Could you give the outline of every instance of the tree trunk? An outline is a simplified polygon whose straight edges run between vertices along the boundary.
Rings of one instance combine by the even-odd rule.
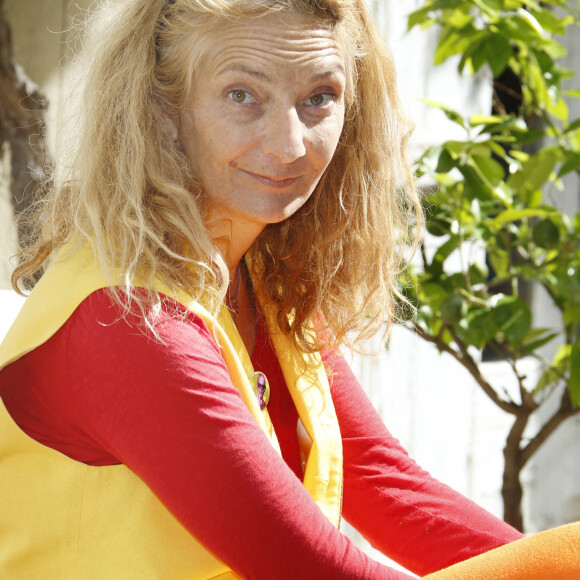
[[[4,178],[3,183],[10,191],[0,193],[12,200],[15,216],[25,212],[37,195],[42,178],[43,169],[46,163],[45,149],[42,140],[44,129],[44,115],[47,105],[37,88],[26,76],[23,70],[15,64],[12,52],[11,30],[3,11],[4,0],[0,0],[0,151],[10,174]]]
[[[521,444],[523,433],[529,419],[529,413],[524,410],[517,415],[514,423],[508,435],[504,449],[504,457],[505,461],[503,478],[502,493],[504,508],[504,519],[506,522],[522,532],[524,531],[522,512],[522,504],[523,490],[520,479],[521,471],[523,466]]]

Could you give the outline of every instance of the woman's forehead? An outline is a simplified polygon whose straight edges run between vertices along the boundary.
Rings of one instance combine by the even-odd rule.
[[[211,71],[212,76],[225,74],[231,71],[248,72],[247,68],[258,67],[255,75],[261,75],[259,67],[303,70],[312,69],[321,75],[338,74],[345,74],[344,52],[335,31],[308,17],[276,14],[263,18],[223,26],[208,33],[207,38],[207,49],[202,60],[202,70]]]

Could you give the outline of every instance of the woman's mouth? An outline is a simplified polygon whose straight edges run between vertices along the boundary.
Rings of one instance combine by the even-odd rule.
[[[240,170],[251,177],[257,181],[269,187],[281,189],[290,186],[298,180],[300,176],[293,176],[293,177],[265,175],[255,173],[245,170]]]

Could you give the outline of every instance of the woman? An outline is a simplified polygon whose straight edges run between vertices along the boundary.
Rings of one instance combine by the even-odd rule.
[[[353,547],[337,529],[342,514],[381,550],[421,575],[519,538],[519,533],[421,471],[386,430],[337,351],[353,330],[364,337],[392,316],[402,234],[420,211],[403,150],[409,131],[396,95],[394,69],[361,0],[130,0],[99,39],[83,98],[83,121],[77,154],[54,182],[43,210],[37,238],[14,273],[15,286],[45,271],[0,350],[0,393],[6,409],[1,415],[0,570],[4,578],[407,578],[373,561]]]

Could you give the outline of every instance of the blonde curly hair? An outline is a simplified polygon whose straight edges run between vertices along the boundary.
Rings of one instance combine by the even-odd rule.
[[[131,299],[143,300],[143,293],[135,295],[135,284],[153,288],[156,279],[172,290],[182,289],[215,312],[223,302],[229,280],[228,267],[209,236],[200,207],[203,192],[179,143],[173,139],[167,127],[186,107],[207,36],[225,21],[241,22],[275,13],[304,13],[335,32],[343,44],[348,76],[345,123],[335,155],[308,202],[286,221],[267,226],[246,255],[259,301],[274,308],[280,330],[291,337],[298,348],[310,351],[367,337],[393,318],[404,251],[414,239],[413,226],[420,222],[421,212],[405,150],[411,128],[402,111],[397,94],[395,67],[363,0],[131,0],[124,3],[106,27],[97,28],[89,53],[94,55],[88,70],[82,101],[82,117],[74,131],[80,136],[73,157],[54,171],[41,208],[34,242],[22,251],[12,279],[14,287],[30,286],[59,248],[89,242],[119,301],[127,307]],[[313,344],[307,327],[313,318],[329,330],[318,344]],[[152,291],[149,304],[141,308],[152,323],[161,297]]]

